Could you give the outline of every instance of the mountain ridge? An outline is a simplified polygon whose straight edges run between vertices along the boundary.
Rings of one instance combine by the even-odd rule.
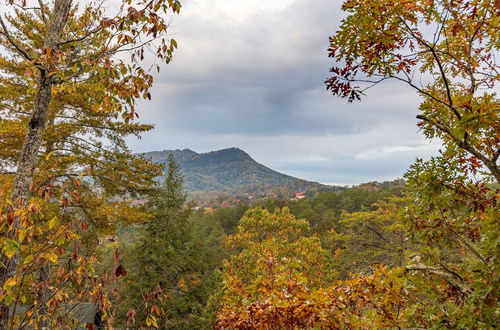
[[[184,149],[153,151],[140,154],[156,163],[168,164],[168,156],[171,152],[180,167],[184,176],[184,188],[191,194],[202,193],[217,193],[227,195],[245,194],[249,195],[270,193],[279,190],[283,190],[290,194],[305,191],[316,191],[335,187],[301,179],[276,171],[254,160],[250,155],[240,148],[234,147],[202,153],[198,153],[190,149]]]

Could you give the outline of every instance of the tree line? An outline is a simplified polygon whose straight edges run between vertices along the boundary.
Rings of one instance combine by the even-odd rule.
[[[163,186],[157,187],[155,180],[163,168],[129,152],[123,138],[150,130],[153,126],[135,123],[137,99],[149,99],[154,76],[144,54],[151,53],[168,64],[178,43],[168,36],[170,16],[181,11],[178,0],[123,0],[114,13],[104,10],[102,1],[74,2],[70,0],[38,1],[8,0],[0,12],[0,208],[0,329],[49,328],[216,328],[220,329],[289,328],[498,328],[498,203],[500,174],[499,99],[494,87],[498,79],[499,1],[413,0],[344,0],[345,19],[330,40],[329,55],[335,63],[326,82],[327,90],[352,102],[362,99],[372,86],[391,80],[413,88],[422,100],[416,122],[428,139],[441,141],[440,154],[428,160],[419,159],[405,172],[405,187],[394,186],[375,191],[360,188],[320,194],[315,198],[295,202],[271,201],[255,206],[240,205],[207,215],[194,212],[186,200],[177,166],[171,159]]]

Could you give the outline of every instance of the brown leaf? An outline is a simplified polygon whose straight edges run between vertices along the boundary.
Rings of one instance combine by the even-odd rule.
[[[71,205],[71,204],[70,200],[66,197],[62,197],[61,202],[63,208]]]
[[[11,226],[13,223],[15,218],[14,213],[15,212],[11,211],[7,213],[7,222],[8,226]]]
[[[126,276],[127,273],[125,269],[122,265],[120,265],[116,268],[115,273],[115,275],[117,278],[121,276]]]
[[[132,309],[131,309],[127,312],[126,317],[126,324],[130,326],[131,325],[135,324],[135,320],[136,310]]]
[[[72,194],[77,202],[80,200],[80,195],[78,191],[74,190],[72,193]]]
[[[85,326],[86,330],[97,330],[96,325],[95,327],[94,323],[87,323]]]

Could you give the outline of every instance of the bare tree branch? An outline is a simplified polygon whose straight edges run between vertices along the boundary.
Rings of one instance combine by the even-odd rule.
[[[0,31],[0,34],[3,34],[8,40],[13,47],[16,48],[19,53],[26,59],[30,61],[34,59],[19,45],[16,42],[12,37],[8,31],[8,30],[1,15],[0,16],[0,24],[2,27],[3,31]]]

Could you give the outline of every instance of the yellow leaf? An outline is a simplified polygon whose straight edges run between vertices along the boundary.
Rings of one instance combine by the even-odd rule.
[[[5,291],[6,290],[11,287],[15,286],[18,282],[18,279],[14,277],[15,278],[11,278],[5,282],[4,287]]]
[[[152,324],[155,328],[159,328],[158,324],[157,323],[156,317],[152,315],[149,316]]]
[[[11,258],[17,253],[20,248],[20,247],[19,243],[13,240],[7,240],[4,244],[4,245],[2,249],[3,253],[10,259]]]
[[[24,262],[24,264],[27,264],[33,261],[34,259],[34,255],[27,255],[29,256],[25,257]]]
[[[47,160],[51,157],[54,152],[55,151],[50,151],[52,152],[49,152],[45,158],[45,160]]]
[[[59,222],[57,217],[53,217],[49,222],[49,229],[51,229],[55,227]]]
[[[53,263],[57,262],[58,256],[54,253],[48,253],[44,255],[45,258]]]
[[[23,241],[26,235],[26,230],[24,229],[20,229],[22,230],[19,230],[18,234],[18,238],[20,242],[24,242]]]

